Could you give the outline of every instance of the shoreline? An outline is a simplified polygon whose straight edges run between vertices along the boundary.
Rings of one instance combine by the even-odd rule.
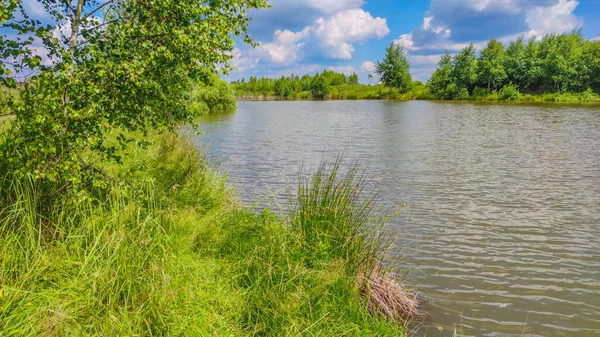
[[[239,102],[286,102],[309,101],[319,102],[320,101],[383,101],[398,102],[421,101],[431,102],[454,103],[479,103],[502,104],[539,104],[562,105],[600,105],[600,101],[565,101],[539,100],[514,100],[510,101],[500,100],[473,99],[463,100],[424,99],[397,99],[375,98],[362,98],[358,99],[342,98],[334,98],[316,99],[308,98],[280,99],[274,96],[269,95],[265,96],[251,97],[247,96],[236,96],[236,100]],[[543,97],[541,96],[533,96],[536,97]]]

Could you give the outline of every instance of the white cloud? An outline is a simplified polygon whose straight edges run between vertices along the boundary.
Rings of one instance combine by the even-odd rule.
[[[526,21],[531,32],[536,35],[544,35],[550,33],[559,33],[572,30],[583,26],[583,20],[573,14],[574,10],[578,6],[579,2],[574,0],[560,0],[555,6],[545,7],[540,6],[527,10],[527,16]]]
[[[328,66],[327,69],[330,70],[340,73],[347,74],[345,75],[350,75],[356,72],[356,70],[353,66],[349,65],[343,65],[339,66]]]
[[[277,30],[274,35],[273,41],[269,43],[265,43],[258,47],[258,51],[267,59],[272,63],[283,64],[290,64],[299,59],[304,45],[301,41],[310,35],[311,31],[311,27],[306,27],[305,29],[299,32],[293,32],[289,30]]]
[[[314,34],[321,48],[326,56],[335,59],[351,59],[354,51],[353,43],[361,44],[372,38],[376,38],[380,39],[387,35],[390,31],[387,25],[386,19],[378,17],[374,19],[370,13],[366,12],[361,9],[352,9],[339,12],[327,19],[321,18],[317,19],[313,28]]]
[[[310,34],[310,27],[306,27],[305,29],[299,32],[295,33],[287,29],[283,31],[279,30],[275,30],[275,36],[274,40],[279,43],[286,44],[291,44],[295,43],[304,38]]]
[[[233,52],[233,56],[230,61],[230,65],[237,68],[240,72],[244,72],[255,68],[260,60],[260,57],[252,55],[248,55],[242,56],[241,52],[238,48],[234,48]]]
[[[411,65],[433,65],[438,64],[443,54],[421,55],[415,55],[407,54],[407,58]]]
[[[313,24],[315,20],[321,17],[328,17],[340,11],[360,8],[365,4],[365,0],[270,0],[271,9],[261,10],[252,10],[248,13],[253,19],[250,25],[250,29],[251,33],[261,39],[271,36],[272,32],[278,29],[300,30],[305,27]]]
[[[597,37],[592,39],[590,40],[592,41],[600,41],[600,36]]]
[[[374,71],[376,66],[374,62],[368,61],[364,61],[366,62],[363,62],[360,69],[364,72],[372,72]]]
[[[298,58],[303,46],[303,43],[295,44],[286,44],[268,43],[258,48],[264,52],[267,57],[272,63],[285,64],[289,64],[295,62]]]
[[[354,51],[354,44],[361,44],[373,38],[381,38],[389,33],[386,20],[380,17],[374,18],[367,12],[360,9],[342,10],[327,18],[318,18],[313,24],[297,32],[289,30],[276,30],[271,42],[262,42],[258,50],[262,58],[272,63],[288,65],[302,59],[305,54],[314,56],[345,60],[351,59]]]
[[[410,33],[401,35],[395,42],[402,46],[409,51],[416,51],[420,52],[448,50],[453,51],[459,50],[473,43],[478,47],[483,47],[486,41],[493,37],[502,41],[522,35],[526,37],[551,33],[560,33],[581,27],[584,22],[573,13],[578,4],[578,0],[538,0],[534,2],[526,0],[499,0],[455,1],[449,2],[441,0],[432,0],[430,10],[425,13],[422,25],[416,28]]]

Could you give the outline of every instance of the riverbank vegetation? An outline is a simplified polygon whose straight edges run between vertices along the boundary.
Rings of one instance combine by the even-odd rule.
[[[114,2],[111,6],[80,0],[69,3],[41,0],[41,4],[55,21],[54,28],[29,19],[20,1],[2,3],[2,19],[18,38],[0,40],[1,51],[14,58],[9,69],[5,62],[0,69],[3,105],[3,116],[11,126],[0,131],[0,334],[10,336],[79,336],[188,335],[192,336],[371,335],[403,336],[406,322],[415,315],[416,302],[384,267],[386,240],[380,229],[385,220],[375,209],[379,204],[376,195],[364,189],[364,180],[356,169],[341,174],[339,162],[323,166],[310,180],[303,179],[284,219],[267,210],[244,209],[221,176],[178,130],[201,113],[232,107],[231,91],[215,76],[217,69],[226,71],[236,37],[253,44],[247,33],[246,10],[267,6],[263,1],[206,2],[170,0]],[[35,51],[33,41],[41,42],[52,56],[44,61]],[[72,24],[68,36],[59,36],[64,18]],[[21,38],[30,34],[41,40]]]
[[[205,71],[202,77],[198,79],[192,90],[190,101],[189,108],[193,114],[198,116],[213,113],[218,113],[235,111],[237,107],[237,102],[233,88],[229,83],[219,77],[219,75],[215,72]]]
[[[378,83],[373,83],[374,76],[369,76],[369,84],[358,84],[354,75],[349,76],[331,71],[325,71],[313,75],[283,77],[275,79],[251,77],[248,81],[244,79],[232,82],[238,99],[253,100],[335,99],[381,99],[404,100],[418,99],[553,102],[575,103],[582,102],[600,102],[600,41],[592,41],[584,39],[581,31],[568,34],[550,34],[538,39],[534,38],[527,40],[520,38],[506,45],[493,39],[479,53],[472,44],[453,56],[447,52],[442,56],[436,69],[425,85],[418,81],[413,82],[408,71],[410,66],[401,47],[392,44],[387,48],[385,59],[377,64]]]
[[[600,48],[600,41],[589,41],[584,39],[581,31],[568,34],[551,34],[538,39],[533,38],[527,41],[521,38],[511,42],[506,46],[493,38],[477,56],[476,48],[472,45],[465,48],[453,57],[447,52],[442,56],[437,68],[427,83],[430,92],[438,99],[472,99],[518,101],[594,102],[600,102]]]
[[[425,99],[429,97],[428,92],[423,84],[417,81],[412,83],[410,89],[403,92],[397,89],[391,89],[382,84],[366,85],[353,82],[346,74],[325,70],[312,76],[307,74],[301,77],[293,74],[288,77],[281,77],[277,79],[250,77],[248,81],[244,79],[231,82],[238,100],[299,100],[322,99],[356,100],[367,99],[396,99],[400,100]]]
[[[271,336],[311,334],[335,335],[346,334],[358,336],[371,335],[403,336],[403,322],[416,306],[414,298],[393,296],[381,303],[380,298],[399,287],[375,263],[384,253],[371,210],[376,200],[368,192],[357,194],[355,187],[364,187],[355,173],[341,174],[337,165],[325,167],[311,180],[303,181],[285,223],[267,209],[257,213],[242,207],[222,176],[212,169],[190,141],[176,135],[150,135],[151,145],[145,149],[134,148],[123,157],[122,164],[106,164],[98,167],[113,178],[105,189],[88,189],[82,199],[55,185],[9,175],[1,176],[0,224],[0,330],[9,335],[184,335]],[[398,288],[403,296],[408,294],[403,288]],[[387,282],[383,290],[376,287]]]

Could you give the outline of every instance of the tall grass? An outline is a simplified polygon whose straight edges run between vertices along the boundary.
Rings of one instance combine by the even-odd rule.
[[[0,336],[76,336],[87,335],[110,336],[138,336],[175,335],[196,336],[371,335],[404,336],[403,324],[373,310],[364,278],[375,279],[368,271],[378,270],[376,262],[383,252],[373,211],[372,195],[363,192],[356,175],[338,176],[339,164],[333,172],[325,167],[318,171],[311,184],[303,186],[288,224],[267,210],[258,213],[242,208],[222,176],[214,172],[190,142],[177,135],[153,135],[153,146],[125,154],[123,165],[106,164],[101,168],[113,178],[107,188],[75,192],[59,184],[41,184],[28,178],[17,179],[4,171],[0,180]]]
[[[365,190],[367,185],[366,176],[360,172],[358,164],[351,166],[346,173],[340,173],[342,160],[339,158],[329,166],[325,161],[309,180],[300,180],[295,208],[291,216],[293,229],[299,232],[308,254],[310,264],[314,264],[312,260],[323,262],[338,259],[344,259],[350,272],[355,273],[360,271],[369,273],[373,271],[375,262],[382,260],[386,250],[386,241],[382,231],[385,221],[381,215],[386,212],[375,212],[374,208],[381,206],[377,202],[377,193],[373,190]]]

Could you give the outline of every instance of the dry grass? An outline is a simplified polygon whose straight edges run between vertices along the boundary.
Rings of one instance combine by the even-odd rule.
[[[380,315],[386,318],[400,323],[406,325],[412,320],[420,316],[419,307],[419,302],[417,299],[417,294],[413,293],[396,280],[394,276],[382,269],[378,269],[368,277],[363,274],[359,276],[358,280],[361,294],[368,302],[368,310],[374,315]]]

